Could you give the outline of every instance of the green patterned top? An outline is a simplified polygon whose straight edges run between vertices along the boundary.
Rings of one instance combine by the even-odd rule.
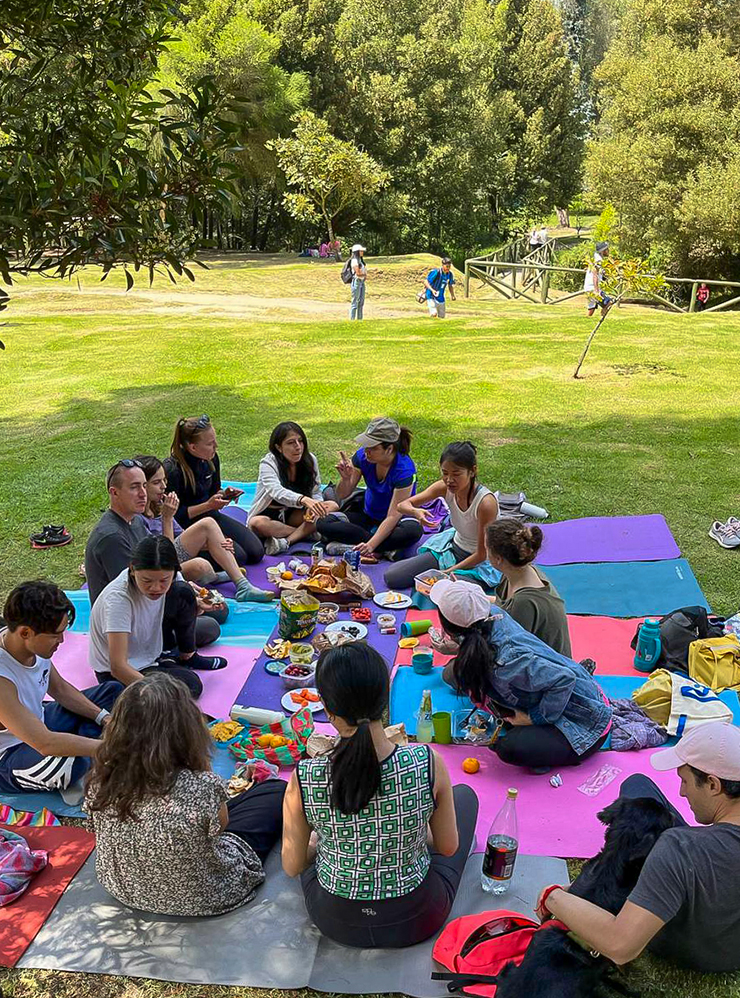
[[[398,747],[381,764],[381,788],[363,810],[353,815],[346,815],[331,807],[330,799],[329,760],[327,756],[299,761],[297,770],[306,819],[318,835],[316,865],[318,882],[329,893],[352,900],[379,900],[404,896],[419,886],[428,872],[430,861],[427,839],[427,827],[435,807],[433,793],[433,765],[431,751],[425,743]]]

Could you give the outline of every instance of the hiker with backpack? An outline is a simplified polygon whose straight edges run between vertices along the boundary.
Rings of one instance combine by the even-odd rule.
[[[350,320],[362,320],[365,297],[365,285],[367,274],[367,267],[364,260],[365,247],[358,243],[352,246],[351,255],[342,268],[341,277],[343,283],[351,285],[351,301],[349,315]]]
[[[449,257],[443,257],[439,268],[433,269],[427,276],[425,283],[425,295],[430,318],[445,318],[446,310],[445,294],[448,287],[451,299],[455,300],[454,286],[455,282],[451,268],[453,263]]]

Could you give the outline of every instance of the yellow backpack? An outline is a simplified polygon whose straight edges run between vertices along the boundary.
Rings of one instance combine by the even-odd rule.
[[[688,664],[690,677],[718,692],[728,689],[740,689],[740,641],[734,633],[720,637],[702,639],[692,642],[689,647]]]

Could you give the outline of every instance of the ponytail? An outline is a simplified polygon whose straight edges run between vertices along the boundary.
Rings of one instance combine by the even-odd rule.
[[[399,438],[395,445],[394,445],[398,454],[407,455],[410,453],[412,438],[412,432],[406,427],[401,425]]]
[[[196,485],[195,476],[191,467],[186,459],[187,449],[186,444],[190,443],[196,439],[205,429],[210,428],[210,420],[206,415],[198,418],[181,418],[176,422],[170,454],[173,460],[181,470],[185,483],[194,492]],[[215,466],[212,461],[208,461],[210,468],[213,472]]]
[[[350,737],[342,739],[330,755],[329,768],[332,806],[342,814],[358,814],[370,801],[380,789],[382,772],[370,729],[371,722],[381,720],[388,706],[389,688],[389,674],[385,661],[377,651],[362,641],[329,649],[321,654],[317,663],[316,678],[317,689],[328,712],[340,718],[356,729]]]
[[[491,673],[497,666],[496,648],[492,645],[491,638],[494,623],[490,618],[474,623],[470,628],[459,628],[441,615],[441,620],[444,630],[461,641],[460,648],[454,659],[453,672],[457,688],[468,695],[475,703],[483,704],[490,688],[491,680]]]

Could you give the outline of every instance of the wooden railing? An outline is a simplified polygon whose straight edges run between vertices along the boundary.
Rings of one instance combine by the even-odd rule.
[[[549,240],[546,244],[524,257],[520,261],[491,259],[495,254],[486,257],[470,258],[465,261],[464,278],[465,298],[470,296],[470,278],[478,279],[508,299],[522,298],[537,304],[557,304],[588,294],[583,288],[557,297],[551,291],[552,274],[578,274],[583,280],[587,269],[557,266],[551,264],[556,240]],[[648,300],[652,300],[679,313],[694,313],[696,309],[698,286],[703,283],[710,287],[739,289],[737,295],[702,310],[706,313],[723,310],[740,302],[740,282],[709,280],[704,281],[693,278],[665,278],[666,283],[671,286],[691,285],[688,307],[683,306],[657,293],[648,296]]]

